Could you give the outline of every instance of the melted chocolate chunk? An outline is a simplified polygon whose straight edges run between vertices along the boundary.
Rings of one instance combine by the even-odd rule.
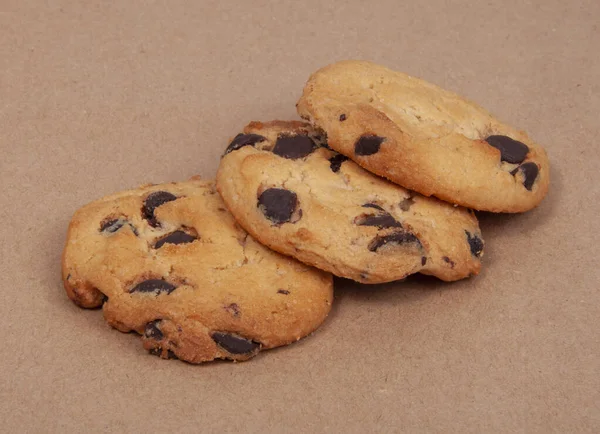
[[[392,215],[387,212],[380,206],[374,203],[367,203],[361,206],[367,208],[371,208],[375,209],[379,212],[375,214],[362,214],[358,216],[354,219],[354,223],[361,226],[374,226],[379,228],[379,229],[396,227],[401,228],[402,227],[401,223],[396,220]]]
[[[528,162],[521,165],[510,173],[514,176],[520,171],[523,175],[523,184],[527,190],[531,191],[534,183],[539,173],[538,165],[532,162]]]
[[[177,197],[171,193],[164,191],[157,191],[150,194],[146,199],[142,208],[142,213],[143,217],[147,220],[151,227],[155,227],[160,226],[154,215],[155,209],[167,202],[173,201],[177,199]]]
[[[425,266],[427,261],[427,259],[424,255],[421,259],[421,262],[422,266]]]
[[[369,215],[363,214],[355,218],[354,223],[361,226],[374,226],[380,228],[378,229],[397,227],[403,227],[393,216],[388,213],[384,211],[384,212],[379,214],[373,215]]]
[[[280,294],[288,295],[291,292],[288,290],[282,289],[278,289],[277,293]]]
[[[144,335],[147,338],[157,340],[162,340],[164,336],[161,330],[160,331],[159,325],[161,321],[160,319],[149,322],[149,323],[146,324]]]
[[[100,227],[100,231],[108,234],[112,234],[118,231],[126,225],[130,225],[129,226],[134,234],[134,235],[138,236],[137,230],[133,224],[129,222],[124,218],[120,218],[116,219],[107,219],[102,222]]]
[[[257,205],[264,215],[271,221],[278,224],[289,222],[298,205],[297,196],[294,192],[285,189],[277,188],[270,188],[266,190],[259,196]]]
[[[293,136],[285,135],[278,136],[278,138],[272,152],[275,154],[288,159],[297,159],[305,157],[313,152],[316,147],[315,143],[308,135],[297,135]]]
[[[214,341],[223,349],[232,354],[246,354],[251,353],[260,349],[260,343],[233,334],[222,332],[213,332],[211,336]]]
[[[362,207],[369,208],[373,208],[381,211],[385,211],[382,207],[374,203],[365,203],[367,204],[363,204]]]
[[[355,145],[355,155],[362,156],[367,156],[372,155],[378,152],[380,148],[381,143],[386,139],[375,135],[364,135],[366,136],[361,136]]]
[[[465,231],[472,255],[476,257],[480,257],[482,253],[484,247],[484,243],[483,240],[476,235],[472,235],[470,232],[465,230]]]
[[[420,246],[421,244],[418,238],[413,234],[405,231],[401,231],[389,235],[377,236],[369,243],[368,249],[372,252],[376,251],[383,246],[390,244],[397,244],[416,243]]]
[[[162,348],[158,347],[154,347],[149,350],[149,354],[153,355],[158,356],[160,357],[162,354]]]
[[[486,138],[485,141],[490,145],[499,150],[501,155],[501,160],[512,164],[520,163],[525,159],[530,149],[523,143],[503,135],[493,135]]]
[[[331,170],[335,173],[336,173],[340,170],[342,163],[349,159],[348,158],[342,154],[336,154],[336,155],[332,157],[329,159],[330,165]]]
[[[114,233],[116,232],[124,226],[127,222],[127,220],[123,219],[109,219],[111,220],[106,220],[101,223],[100,231],[103,232],[110,233]]]
[[[442,258],[445,262],[449,264],[451,268],[454,268],[455,266],[455,262],[448,257],[447,256],[443,256]]]
[[[152,355],[162,357],[163,351],[164,350],[160,347],[155,347],[151,349],[150,348],[149,353]],[[167,352],[167,359],[178,359],[178,358],[173,351],[169,350]]]
[[[260,135],[256,134],[245,134],[239,133],[233,140],[229,145],[223,155],[226,155],[231,152],[239,149],[245,146],[254,146],[255,144],[266,140],[266,138]]]
[[[158,296],[160,293],[164,293],[169,294],[174,291],[178,287],[164,280],[160,279],[150,279],[143,281],[131,289],[130,288],[129,293],[153,293]]]
[[[339,121],[343,122],[343,120],[344,122],[347,118],[346,114],[341,114],[339,117]]]
[[[161,238],[155,243],[154,248],[158,249],[165,244],[181,244],[190,243],[198,239],[194,236],[190,235],[185,232],[178,230]]]

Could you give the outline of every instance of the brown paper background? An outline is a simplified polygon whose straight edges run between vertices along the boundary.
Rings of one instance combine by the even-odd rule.
[[[600,303],[597,247],[600,243],[599,205],[600,67],[600,3],[595,0],[493,1],[307,1],[301,2],[0,0],[0,250],[1,302],[0,432],[458,432],[600,432]],[[487,243],[483,271],[478,277],[450,285],[419,276],[400,283],[369,287],[338,280],[334,311],[315,335],[287,348],[265,352],[250,362],[238,364],[220,362],[198,366],[148,356],[136,335],[119,333],[105,325],[101,311],[80,310],[66,298],[60,279],[60,256],[69,219],[78,207],[101,196],[144,183],[186,179],[195,174],[213,177],[224,146],[248,121],[296,118],[294,105],[310,72],[326,64],[345,58],[369,59],[429,80],[479,102],[502,119],[523,128],[547,148],[553,167],[550,193],[538,209],[520,216],[483,215],[480,222]]]

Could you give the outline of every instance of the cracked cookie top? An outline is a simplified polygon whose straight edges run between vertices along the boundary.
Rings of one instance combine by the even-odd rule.
[[[291,343],[315,330],[329,312],[332,299],[332,276],[274,252],[262,246],[237,225],[216,191],[212,181],[193,179],[187,182],[153,185],[112,195],[89,204],[77,211],[71,222],[63,255],[63,279],[68,296],[80,306],[90,308],[102,306],[106,320],[114,327],[125,332],[133,330],[143,335],[144,346],[152,353],[165,357],[176,357],[194,363],[220,358],[244,360],[256,354],[259,350]]]
[[[477,220],[471,211],[414,193],[369,173],[350,160],[329,148],[324,137],[307,123],[294,121],[274,121],[269,123],[251,122],[226,148],[217,175],[217,188],[234,217],[252,236],[273,249],[340,276],[365,283],[377,283],[397,280],[417,272],[434,275],[448,281],[464,278],[479,271],[483,245]],[[375,146],[377,139],[366,139],[364,143],[365,152]]]

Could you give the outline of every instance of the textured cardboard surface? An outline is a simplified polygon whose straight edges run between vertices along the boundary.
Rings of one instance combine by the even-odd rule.
[[[0,431],[5,432],[512,432],[600,432],[600,297],[597,247],[600,243],[598,149],[600,100],[599,1],[493,1],[366,2],[354,0],[289,2],[0,0],[0,250],[2,350],[0,376]],[[479,277],[449,285],[430,278],[415,277],[404,282],[370,287],[337,280],[335,307],[325,325],[313,336],[287,348],[265,352],[248,363],[193,366],[146,355],[137,336],[118,333],[104,323],[101,311],[80,310],[66,298],[60,279],[60,256],[69,219],[76,208],[103,195],[144,183],[186,179],[195,174],[213,177],[223,148],[247,121],[296,118],[294,105],[310,72],[326,64],[344,58],[368,59],[420,76],[476,100],[501,118],[524,129],[547,148],[553,165],[551,191],[539,209],[517,216],[481,215],[481,225],[487,244],[483,271]]]

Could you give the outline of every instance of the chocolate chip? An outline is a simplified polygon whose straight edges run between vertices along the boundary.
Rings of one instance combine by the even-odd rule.
[[[106,220],[101,223],[100,231],[103,232],[110,233],[114,233],[124,226],[127,222],[127,220],[123,219],[108,219],[110,220]]]
[[[260,349],[260,343],[241,337],[237,335],[223,332],[213,332],[211,336],[214,341],[223,349],[232,354],[246,354],[251,353]]]
[[[374,215],[368,215],[364,214],[357,216],[354,220],[354,224],[362,226],[374,226],[379,228],[379,229],[395,227],[402,227],[400,223],[393,216],[388,213],[384,211],[383,213]]]
[[[149,323],[146,324],[144,335],[147,338],[157,340],[162,340],[164,336],[162,332],[158,326],[161,321],[160,319],[149,322]]]
[[[260,135],[254,134],[245,134],[239,133],[233,140],[226,149],[223,155],[225,155],[231,152],[239,149],[245,146],[254,146],[255,144],[266,140],[266,138]]]
[[[155,347],[151,349],[150,348],[149,353],[152,355],[158,356],[162,358],[163,353],[163,349],[160,347]],[[173,351],[169,350],[167,352],[167,359],[178,359],[178,358]]]
[[[389,235],[377,236],[369,243],[368,249],[372,252],[376,251],[383,246],[389,244],[397,244],[416,243],[421,246],[419,239],[413,234],[405,231],[401,231]]]
[[[380,206],[374,203],[367,203],[361,206],[367,208],[372,208],[377,210],[379,212],[376,214],[362,214],[358,216],[354,219],[354,224],[362,226],[375,226],[379,228],[379,229],[397,227],[402,227],[401,223],[396,220],[392,215],[387,212]]]
[[[297,195],[293,192],[285,189],[277,188],[270,188],[266,190],[259,196],[257,205],[262,212],[268,219],[277,224],[289,222],[298,204]]]
[[[282,135],[278,137],[272,152],[275,154],[288,159],[296,159],[305,157],[311,153],[316,147],[316,145],[310,137],[306,135],[296,135],[292,136],[286,135]]]
[[[228,312],[235,317],[238,317],[240,314],[240,310],[239,306],[235,303],[232,303],[224,307],[224,309]]]
[[[178,230],[161,238],[155,243],[154,248],[157,249],[161,247],[165,244],[181,244],[190,243],[196,240],[197,238],[183,231]]]
[[[143,281],[131,289],[130,288],[129,293],[134,293],[138,292],[143,293],[154,293],[158,296],[162,292],[169,294],[174,291],[178,287],[164,280],[160,279],[150,279]]]
[[[399,203],[399,206],[402,211],[408,211],[410,208],[414,203],[414,199],[411,197],[408,198],[403,200]]]
[[[526,157],[530,149],[523,143],[503,135],[493,135],[486,138],[485,141],[490,145],[499,150],[501,155],[501,160],[510,163],[521,163]]]
[[[108,234],[112,234],[118,231],[127,224],[128,224],[135,236],[139,236],[137,230],[134,225],[123,218],[113,219],[110,218],[103,221],[100,226],[100,231]]]
[[[162,354],[162,348],[158,347],[154,347],[149,350],[149,354],[153,355],[158,356],[160,357]]]
[[[282,289],[278,289],[277,293],[287,295],[291,292],[288,290]]]
[[[154,213],[155,209],[167,202],[173,201],[177,199],[177,197],[171,193],[164,191],[157,191],[150,194],[146,199],[142,208],[142,212],[143,216],[153,228],[159,226],[158,222],[155,218]]]
[[[336,155],[332,157],[329,159],[330,165],[331,170],[335,173],[336,173],[340,170],[341,166],[344,161],[348,160],[348,158],[342,154],[336,154]]]
[[[521,165],[510,173],[514,176],[520,171],[523,175],[523,184],[527,190],[531,191],[534,183],[539,173],[538,165],[532,162],[528,162]]]
[[[483,240],[476,235],[472,235],[470,232],[465,230],[465,231],[472,255],[476,257],[480,257],[482,253],[484,247],[484,243]]]
[[[455,266],[455,262],[448,257],[447,256],[443,256],[442,258],[445,262],[449,264],[451,268],[454,268]]]
[[[427,259],[424,255],[421,259],[421,262],[422,266],[425,266],[427,261]]]
[[[363,204],[362,207],[369,208],[373,208],[381,211],[385,211],[382,207],[374,203],[365,203],[367,204]]]
[[[355,154],[361,156],[366,156],[374,154],[378,152],[380,148],[381,143],[386,139],[375,135],[364,135],[366,136],[361,136],[355,145]]]
[[[345,121],[347,118],[346,114],[341,114],[339,117],[339,121]]]

